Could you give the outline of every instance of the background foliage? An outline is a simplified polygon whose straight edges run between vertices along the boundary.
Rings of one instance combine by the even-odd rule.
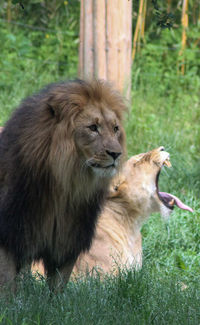
[[[19,284],[20,288],[17,297],[0,301],[0,324],[113,324],[200,324],[199,308],[200,248],[200,199],[199,195],[200,185],[200,98],[200,75],[199,4],[197,0],[189,1],[189,27],[187,33],[187,46],[184,53],[185,75],[178,73],[180,61],[179,52],[181,44],[181,1],[157,1],[161,11],[165,11],[169,5],[174,17],[174,26],[170,29],[162,29],[157,25],[154,9],[150,0],[147,4],[146,24],[144,37],[140,39],[140,44],[132,68],[132,102],[126,121],[127,144],[129,156],[162,145],[170,152],[173,169],[163,170],[160,179],[160,188],[178,196],[195,210],[193,215],[175,208],[170,220],[164,221],[157,215],[153,215],[142,228],[144,253],[144,268],[139,272],[121,272],[117,278],[108,277],[102,282],[97,278],[82,279],[70,284],[63,294],[51,296],[44,281],[36,282],[27,273]],[[50,82],[77,77],[79,32],[79,16],[80,4],[78,0],[65,1],[57,0],[48,1],[28,0],[22,1],[24,9],[15,1],[3,1],[0,10],[0,39],[1,43],[0,64],[1,69],[0,88],[0,124],[4,125],[13,110],[23,98]],[[133,0],[133,32],[135,28],[139,2]]]

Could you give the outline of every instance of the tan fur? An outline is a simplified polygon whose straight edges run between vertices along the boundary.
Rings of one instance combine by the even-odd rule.
[[[79,258],[74,269],[74,274],[79,274],[86,271],[90,272],[95,268],[107,272],[116,272],[118,267],[127,267],[134,266],[139,269],[142,265],[142,246],[141,227],[146,219],[154,212],[160,212],[163,216],[167,216],[172,212],[162,202],[159,198],[156,191],[156,176],[169,154],[164,151],[160,151],[164,148],[162,146],[147,153],[131,157],[124,165],[120,174],[113,180],[105,207],[99,219],[95,238],[88,254],[82,254]]]
[[[159,212],[165,216],[170,214],[171,210],[166,207],[160,200],[156,191],[156,177],[168,155],[161,147],[146,153],[131,157],[124,165],[120,173],[113,179],[104,209],[98,221],[96,234],[89,252],[80,255],[73,270],[74,275],[78,275],[83,274],[88,271],[92,273],[95,269],[105,272],[116,272],[118,267],[133,266],[137,268],[142,266],[142,239],[140,230],[142,225],[152,212]],[[38,266],[42,272],[42,264],[34,266],[33,270],[36,271]]]
[[[9,148],[0,162],[0,186],[3,200],[7,192],[7,180],[10,176],[5,160],[14,161],[12,149],[16,143],[10,140],[15,138],[19,148],[17,152],[26,176],[26,168],[30,173],[34,181],[38,179],[32,195],[36,197],[35,201],[31,198],[29,210],[30,216],[23,217],[28,222],[24,226],[25,232],[24,257],[16,256],[20,270],[24,263],[29,263],[40,258],[44,258],[46,272],[51,283],[56,284],[61,280],[68,281],[73,265],[79,253],[89,248],[95,227],[96,215],[103,201],[99,196],[103,198],[108,188],[111,178],[119,169],[121,156],[114,161],[110,153],[121,153],[125,148],[125,137],[122,125],[122,117],[125,107],[122,97],[105,82],[97,81],[90,83],[77,81],[55,85],[43,92],[41,97],[33,97],[22,103],[21,108],[24,112],[26,123],[20,118],[20,108],[8,123],[1,135],[2,148]],[[0,267],[0,284],[12,279],[16,272],[15,267],[10,267],[14,262],[15,247],[10,246],[4,250],[5,241],[0,248],[0,260],[4,266]],[[24,108],[32,105],[38,113],[30,117]],[[85,217],[87,205],[95,210],[95,215],[90,216],[90,211]],[[2,277],[5,272],[6,264],[11,273],[7,280]],[[90,129],[91,125],[98,125],[98,133]],[[94,207],[97,198],[100,206]],[[29,182],[30,178],[29,174],[25,181]],[[42,181],[44,182],[42,191],[40,185]],[[18,126],[14,124],[17,119]],[[13,183],[11,179],[8,186]],[[120,130],[115,130],[116,125]],[[31,211],[36,211],[33,216]],[[19,170],[15,170],[17,176]],[[41,190],[41,196],[37,193]]]

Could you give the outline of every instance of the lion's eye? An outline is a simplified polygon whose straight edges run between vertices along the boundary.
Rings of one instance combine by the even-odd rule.
[[[89,129],[94,132],[98,132],[98,126],[95,124],[88,126]]]
[[[119,132],[119,126],[115,126],[114,129],[115,134],[118,130]]]

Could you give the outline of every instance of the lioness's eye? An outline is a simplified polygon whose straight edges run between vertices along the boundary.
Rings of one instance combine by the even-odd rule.
[[[115,134],[118,130],[119,132],[119,126],[115,126],[114,129]]]
[[[94,124],[87,127],[89,128],[89,129],[94,132],[98,132],[98,128],[96,124]]]

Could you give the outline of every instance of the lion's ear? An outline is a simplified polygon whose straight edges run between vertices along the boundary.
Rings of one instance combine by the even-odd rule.
[[[50,113],[52,116],[53,117],[55,117],[55,109],[49,104],[47,104],[48,109]]]
[[[47,109],[51,117],[56,119],[58,122],[59,118],[59,114],[60,116],[59,112],[58,108],[57,108],[52,105],[48,103],[47,104]]]

